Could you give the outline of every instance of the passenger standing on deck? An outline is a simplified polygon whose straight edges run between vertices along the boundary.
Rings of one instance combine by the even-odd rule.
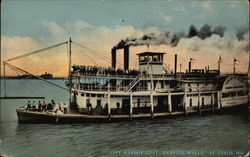
[[[64,114],[67,114],[67,105],[68,104],[64,103]]]
[[[33,101],[32,106],[33,109],[36,109],[35,101]]]
[[[41,101],[39,101],[38,104],[38,112],[40,112],[42,107]]]
[[[49,111],[53,110],[52,104],[50,103],[48,103],[47,110]]]
[[[31,106],[30,99],[27,104],[26,111],[29,110],[30,110]]]
[[[62,102],[61,101],[58,105],[58,109],[57,107],[55,111],[56,114],[59,109],[62,113],[63,112],[61,106],[62,106]]]
[[[43,101],[41,113],[43,111],[45,111],[46,107],[45,101]]]
[[[52,110],[55,106],[55,103],[53,99],[51,100],[52,108],[51,108]]]
[[[61,107],[62,103],[63,102],[60,102],[58,108],[59,110],[63,112]]]

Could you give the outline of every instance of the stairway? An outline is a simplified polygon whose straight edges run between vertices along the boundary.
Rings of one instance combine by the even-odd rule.
[[[171,71],[169,67],[164,63],[163,64],[163,70],[167,73]]]
[[[141,76],[143,76],[143,74],[141,73],[131,82],[130,83],[125,89],[125,92],[129,92],[140,80]]]

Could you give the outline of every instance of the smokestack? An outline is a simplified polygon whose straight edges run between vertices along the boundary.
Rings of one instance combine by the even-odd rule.
[[[125,71],[129,69],[129,47],[127,44],[124,48],[124,69]]]
[[[114,48],[113,47],[111,51],[112,59],[112,65],[111,65],[113,69],[116,69],[116,49]]]
[[[189,61],[189,67],[188,72],[191,73],[191,61]]]
[[[175,54],[175,59],[174,70],[174,74],[176,77],[177,69],[177,54]]]

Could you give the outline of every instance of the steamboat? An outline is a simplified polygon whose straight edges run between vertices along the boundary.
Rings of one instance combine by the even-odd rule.
[[[164,118],[173,116],[195,114],[201,114],[205,112],[222,112],[229,109],[235,109],[247,107],[249,101],[247,79],[247,75],[235,73],[235,67],[233,74],[221,74],[220,69],[221,58],[218,59],[218,69],[210,69],[207,67],[204,69],[192,69],[192,57],[189,61],[188,68],[185,72],[177,71],[178,59],[178,55],[175,53],[174,62],[174,69],[172,72],[164,62],[164,55],[169,52],[141,52],[137,54],[139,69],[130,69],[129,64],[130,54],[128,45],[124,47],[123,69],[117,69],[117,51],[114,47],[111,52],[111,67],[105,67],[78,65],[71,66],[71,59],[69,66],[69,80],[66,85],[69,87],[70,101],[67,114],[51,112],[40,112],[33,110],[27,110],[23,108],[16,109],[19,122],[44,123],[71,123],[94,122],[105,122],[140,119],[151,119]],[[71,39],[69,42],[71,49]]]

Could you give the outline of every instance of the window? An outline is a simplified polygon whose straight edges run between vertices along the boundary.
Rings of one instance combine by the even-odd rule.
[[[91,94],[91,97],[95,97],[97,95],[95,94]]]
[[[164,82],[161,82],[161,87],[163,90],[164,86]]]
[[[238,91],[237,95],[240,96],[248,95],[247,94],[247,92],[245,91]]]
[[[140,107],[140,99],[137,99],[137,107]]]
[[[222,98],[232,97],[236,97],[236,92],[230,92],[226,93],[222,93]]]
[[[97,106],[101,106],[101,100],[99,98],[97,101]]]
[[[192,106],[192,98],[190,98],[190,104],[189,102],[191,108]]]
[[[86,97],[89,97],[91,95],[88,93],[86,93]]]
[[[90,107],[91,106],[90,99],[86,99],[86,107]]]
[[[202,97],[202,107],[204,104],[204,97]]]
[[[97,97],[104,97],[104,94],[97,94]]]
[[[84,93],[81,93],[81,96],[84,96]]]

